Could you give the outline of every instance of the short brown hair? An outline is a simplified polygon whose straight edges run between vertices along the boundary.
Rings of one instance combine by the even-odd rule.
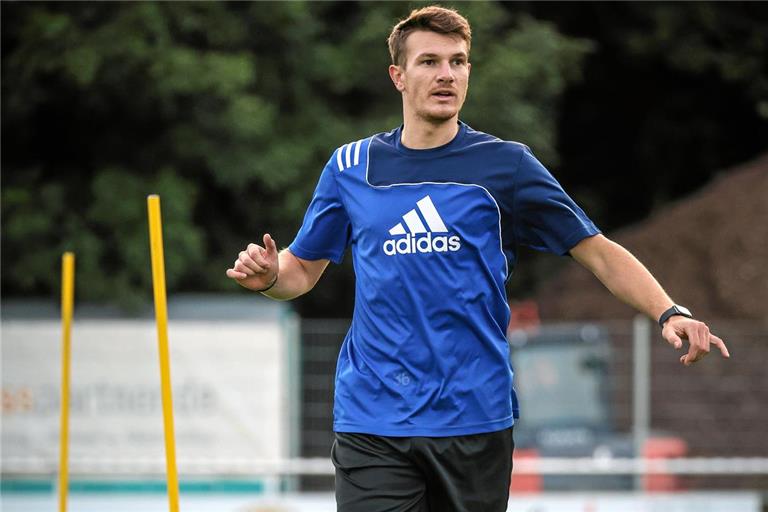
[[[443,34],[456,34],[466,42],[468,52],[471,44],[471,30],[468,20],[455,10],[434,5],[412,11],[408,17],[398,22],[394,27],[388,39],[388,44],[393,64],[400,65],[405,64],[405,43],[410,33],[416,30],[425,30]]]

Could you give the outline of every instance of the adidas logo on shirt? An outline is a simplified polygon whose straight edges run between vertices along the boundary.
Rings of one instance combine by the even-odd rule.
[[[404,226],[402,222],[397,224],[388,231],[391,236],[405,236],[401,238],[386,240],[383,245],[384,253],[389,256],[400,254],[408,254],[442,252],[457,252],[461,247],[461,240],[457,235],[447,236],[448,230],[428,195],[417,202],[417,207],[403,215]],[[440,233],[447,233],[441,236]]]

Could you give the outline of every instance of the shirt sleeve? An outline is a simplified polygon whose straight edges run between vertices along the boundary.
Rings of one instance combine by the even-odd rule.
[[[305,214],[303,223],[289,249],[297,257],[308,260],[328,259],[338,264],[342,261],[343,255],[351,240],[351,222],[342,201],[334,173],[336,172],[332,164],[333,157],[325,167],[320,177],[310,204]]]
[[[523,153],[516,173],[513,206],[513,229],[518,243],[540,251],[544,251],[562,255],[566,254],[583,239],[600,233],[600,231],[584,212],[565,192],[559,183],[526,147]]]

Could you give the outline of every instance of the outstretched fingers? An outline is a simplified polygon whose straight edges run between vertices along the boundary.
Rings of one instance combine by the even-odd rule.
[[[686,330],[690,345],[689,350],[684,359],[683,364],[688,365],[692,364],[700,360],[709,353],[709,333],[708,329],[704,324],[696,323]]]
[[[711,335],[710,343],[716,346],[720,351],[724,358],[730,358],[729,352],[723,340],[715,335]]]
[[[729,351],[723,340],[711,333],[708,327],[699,321],[694,324],[685,326],[684,330],[680,335],[688,339],[690,346],[688,352],[679,359],[681,363],[688,366],[700,360],[709,354],[712,346],[717,347],[723,357],[728,358],[730,357]],[[670,343],[672,343],[672,339],[669,339]]]

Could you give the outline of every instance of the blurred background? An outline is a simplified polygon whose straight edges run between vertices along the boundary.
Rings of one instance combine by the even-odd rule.
[[[350,258],[328,270],[311,294],[281,305],[242,291],[223,274],[243,247],[268,232],[285,247],[298,229],[321,169],[336,146],[401,124],[401,102],[388,77],[386,39],[394,23],[423,2],[2,2],[2,467],[4,511],[50,509],[58,458],[60,253],[73,250],[77,257],[75,327],[73,342],[72,497],[84,508],[95,492],[121,492],[128,510],[164,491],[162,442],[145,197],[154,192],[162,197],[166,264],[182,493],[193,507],[232,510],[289,490],[285,510],[327,510],[333,483],[329,457],[334,364],[353,309],[354,276]],[[638,320],[588,273],[567,259],[524,250],[508,290],[513,313],[509,333],[524,409],[516,434],[519,451],[512,503],[556,496],[535,510],[647,510],[600,501],[558,505],[556,492],[609,492],[651,491],[693,502],[696,492],[725,490],[731,501],[719,508],[718,496],[706,498],[707,510],[759,510],[768,489],[766,425],[768,421],[768,273],[768,4],[756,2],[617,3],[557,2],[445,2],[467,16],[473,26],[472,79],[462,119],[475,129],[527,144],[607,235],[626,246],[648,266],[678,303],[687,305],[730,345],[731,361],[714,356],[685,369],[654,327]],[[651,475],[623,462],[639,458],[680,459]],[[597,461],[587,474],[575,475],[568,457]]]

